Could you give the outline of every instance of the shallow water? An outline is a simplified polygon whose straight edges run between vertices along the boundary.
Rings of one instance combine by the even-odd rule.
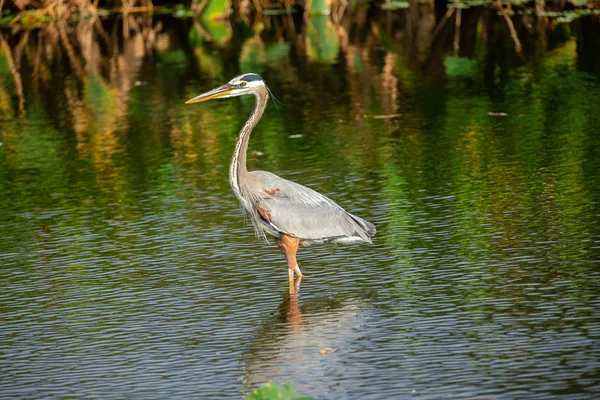
[[[240,398],[265,381],[292,384],[301,392],[319,399],[446,398],[590,399],[600,396],[600,205],[600,76],[591,67],[574,27],[569,35],[547,37],[547,48],[524,62],[506,61],[479,42],[462,72],[452,73],[450,63],[418,65],[399,47],[339,39],[333,53],[302,53],[296,42],[256,42],[255,37],[228,45],[182,41],[178,21],[163,20],[153,51],[144,53],[136,36],[124,41],[126,67],[89,59],[82,77],[70,62],[57,58],[44,61],[52,68],[36,72],[33,61],[23,58],[23,105],[10,69],[1,69],[3,115],[0,120],[0,287],[0,393],[2,397],[199,398]],[[288,297],[285,261],[274,244],[261,242],[244,220],[226,178],[237,131],[252,108],[253,99],[232,99],[185,106],[182,102],[229,79],[241,71],[261,73],[283,105],[271,105],[250,140],[249,169],[265,169],[316,189],[379,227],[372,246],[316,246],[300,250],[299,261],[305,275],[298,299]],[[326,346],[338,350],[320,356]]]

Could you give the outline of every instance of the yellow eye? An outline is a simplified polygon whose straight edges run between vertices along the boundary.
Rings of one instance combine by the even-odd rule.
[[[240,86],[245,87],[247,84],[247,82],[243,81],[240,83]]]

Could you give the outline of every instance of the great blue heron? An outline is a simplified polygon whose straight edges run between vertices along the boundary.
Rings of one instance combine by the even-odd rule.
[[[248,172],[246,165],[248,143],[251,132],[262,116],[268,102],[269,92],[264,80],[258,74],[248,73],[236,77],[227,83],[210,91],[188,100],[186,104],[201,102],[217,98],[226,98],[253,94],[256,98],[255,107],[239,133],[229,170],[229,181],[233,191],[252,222],[257,234],[274,236],[278,246],[287,259],[290,294],[295,292],[294,270],[297,274],[299,283],[303,275],[297,263],[296,256],[298,247],[327,242],[346,243],[371,243],[371,238],[376,232],[375,226],[367,221],[348,212],[327,197],[313,190],[265,171],[256,171]]]

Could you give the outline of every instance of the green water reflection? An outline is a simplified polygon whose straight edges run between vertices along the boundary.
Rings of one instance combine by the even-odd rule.
[[[511,38],[495,23],[489,24],[485,41],[476,22],[471,35],[463,34],[460,55],[454,55],[451,41],[423,47],[419,34],[410,39],[375,23],[365,34],[314,16],[303,31],[291,31],[288,19],[266,23],[264,35],[255,35],[243,24],[233,25],[233,35],[217,40],[190,21],[162,19],[120,38],[118,46],[101,33],[121,31],[122,21],[66,32],[72,52],[52,41],[64,26],[3,35],[0,53],[0,258],[1,266],[1,392],[10,396],[93,395],[110,391],[116,396],[189,397],[193,395],[239,397],[266,380],[294,384],[302,392],[321,398],[461,397],[540,398],[590,398],[600,393],[598,381],[600,217],[600,77],[593,61],[599,46],[586,40],[587,19],[545,30],[541,38],[522,38],[527,57],[514,55]],[[299,260],[306,274],[298,304],[281,297],[286,287],[285,261],[274,246],[260,243],[245,223],[227,183],[227,169],[237,133],[251,109],[253,98],[185,106],[182,102],[243,72],[261,72],[282,105],[271,104],[251,138],[248,168],[268,170],[316,189],[379,226],[373,247],[317,247],[303,250]],[[107,42],[99,46],[76,40],[87,35]],[[318,354],[323,347],[339,349],[328,358]]]

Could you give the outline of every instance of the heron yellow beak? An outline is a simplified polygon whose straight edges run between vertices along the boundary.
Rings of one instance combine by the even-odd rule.
[[[221,86],[210,91],[193,98],[185,102],[185,104],[189,104],[201,102],[217,98],[222,97],[231,93],[233,89],[232,85],[226,84]]]

